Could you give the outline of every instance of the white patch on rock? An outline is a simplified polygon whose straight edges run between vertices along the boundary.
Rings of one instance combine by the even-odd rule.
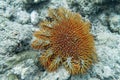
[[[36,11],[32,11],[30,16],[31,20],[31,23],[36,24],[39,22],[39,15]]]
[[[95,78],[91,78],[88,80],[99,80],[101,79]]]

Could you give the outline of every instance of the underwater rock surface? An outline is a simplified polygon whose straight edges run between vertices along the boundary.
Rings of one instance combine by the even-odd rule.
[[[120,1],[118,0],[0,0],[0,80],[120,80]],[[92,26],[91,27],[91,32],[94,36],[95,42],[96,52],[98,56],[98,63],[97,63],[89,70],[87,74],[83,75],[75,75],[73,76],[68,73],[63,67],[60,67],[57,71],[50,73],[46,71],[45,70],[40,64],[39,66],[38,58],[41,54],[41,52],[35,51],[30,47],[33,32],[38,29],[37,25],[41,20],[45,19],[48,14],[47,13],[48,8],[57,8],[61,6],[64,7],[78,13],[82,15],[83,18],[90,21]]]

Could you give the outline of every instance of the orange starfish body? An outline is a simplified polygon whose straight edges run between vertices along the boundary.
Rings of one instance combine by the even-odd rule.
[[[49,9],[49,15],[48,13],[49,19],[50,20],[45,20],[40,23],[40,30],[35,32],[34,35],[36,38],[32,43],[31,45],[33,48],[38,50],[43,49],[45,50],[40,57],[39,60],[41,64],[42,65],[49,71],[55,71],[58,67],[62,65],[63,66],[68,70],[70,74],[84,74],[92,65],[94,63],[97,61],[97,56],[95,52],[94,44],[94,40],[92,35],[89,32],[90,27],[90,23],[83,20],[82,20],[81,16],[77,13],[72,12],[64,8],[59,8],[57,9]]]

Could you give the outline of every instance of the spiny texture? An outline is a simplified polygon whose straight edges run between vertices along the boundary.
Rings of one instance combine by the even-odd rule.
[[[88,22],[83,21],[81,17],[78,13],[71,12],[68,10],[63,8],[60,8],[56,9],[49,9],[48,18],[48,19],[41,22],[40,25],[40,30],[35,32],[34,35],[37,38],[32,42],[31,46],[35,49],[39,49],[37,50],[44,49],[44,51],[40,57],[39,60],[42,65],[49,71],[55,71],[58,67],[62,65],[63,66],[68,70],[70,74],[83,74],[91,67],[93,63],[97,61],[97,57],[95,51],[94,45],[94,41],[93,37],[89,32],[90,27],[90,23]]]

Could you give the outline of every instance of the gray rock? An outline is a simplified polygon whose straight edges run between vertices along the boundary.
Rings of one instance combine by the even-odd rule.
[[[109,22],[109,16],[107,14],[103,13],[99,15],[98,18],[102,24],[102,25],[107,26],[108,26]]]
[[[72,8],[73,10],[78,12],[84,16],[92,14],[94,14],[98,11],[99,7],[94,5],[93,1],[89,0],[67,0],[70,6],[71,6],[71,10]]]
[[[34,51],[25,51],[23,52],[22,52],[18,54],[11,57],[9,56],[3,57],[5,56],[0,56],[0,64],[1,62],[0,67],[1,65],[0,70],[1,70],[0,73],[6,72],[4,73],[5,74],[1,76],[3,80],[7,80],[6,78],[8,78],[8,80],[12,80],[13,80],[13,76],[15,79],[25,80],[23,79],[33,80],[38,77],[40,76],[37,74],[39,72],[38,68],[35,64],[37,61],[38,56],[39,58],[39,53]],[[33,77],[33,76],[30,75],[37,75]],[[21,76],[19,77],[19,79],[17,75]],[[8,77],[3,77],[6,76]]]
[[[12,18],[12,21],[17,12],[24,10],[25,5],[24,5],[22,0],[8,0],[4,1],[6,0],[1,0],[0,5],[0,15],[10,19]]]
[[[119,53],[120,51],[119,44],[120,46],[120,36],[116,34],[106,33],[99,33],[97,36],[97,44],[95,45],[97,45],[96,49],[97,47],[97,52],[99,57],[99,61],[100,61],[94,69],[94,72],[101,77],[101,79],[109,78],[109,80],[115,79],[114,78],[119,76],[119,74],[115,75],[117,72],[120,73],[115,69],[119,69],[119,67],[115,68],[116,65],[119,65],[119,63],[115,63],[119,61],[120,57]]]
[[[35,74],[36,71],[37,73],[38,68],[39,67],[35,66],[34,61],[31,59],[29,59],[20,63],[14,67],[13,66],[13,70],[12,68],[9,74],[11,73],[12,75],[12,73],[17,75],[21,75],[20,76],[22,80],[26,79],[29,80],[34,80],[29,78],[33,78],[30,76]]]
[[[48,8],[53,8],[54,9],[59,7],[63,7],[68,9],[69,8],[66,0],[50,0],[48,4],[48,5],[42,7],[38,9],[39,14],[40,18],[40,20],[45,20],[46,17],[48,17]]]
[[[120,14],[120,6],[119,8],[120,4],[117,5],[115,5],[115,12],[119,14]]]
[[[5,80],[9,79],[7,80],[18,80],[18,79],[17,75],[13,74],[8,75],[8,78]]]
[[[112,32],[116,32],[120,33],[120,15],[114,14],[116,13],[111,13],[109,17],[109,20],[110,28]]]
[[[7,5],[5,6],[0,6],[5,8],[1,9],[0,10],[0,16],[5,16],[3,17],[9,18],[14,14],[15,10],[15,8],[10,6],[11,7],[7,7]],[[5,9],[5,10],[4,11],[4,9]]]
[[[66,0],[51,0],[49,4],[50,8],[56,8],[61,7],[61,6],[65,8],[69,8],[67,3]]]
[[[55,80],[67,80],[70,76],[71,75],[67,72],[69,71],[67,71],[62,67],[57,70],[57,71],[49,73],[45,72],[43,76],[42,75],[41,80],[52,80],[50,79]]]
[[[0,7],[1,9],[5,9],[6,5],[7,7],[7,2],[6,2],[2,0],[0,2]]]
[[[93,3],[100,4],[112,2],[120,2],[119,0],[94,0]],[[93,0],[91,0],[91,1],[92,1]]]
[[[29,43],[32,37],[32,25],[22,25],[18,23],[14,22],[12,22],[8,20],[5,21],[1,20],[0,27],[0,35],[1,33],[0,38],[0,42],[1,40],[0,45],[1,49],[3,49],[3,51],[6,51],[5,53],[5,55],[7,51],[7,53],[13,52],[14,50],[14,52],[17,51],[23,51],[21,50],[25,49],[23,46],[29,46]],[[0,53],[3,54],[1,51]],[[27,49],[29,48],[26,47],[26,48]],[[1,18],[2,20],[2,17]]]
[[[114,71],[108,66],[104,66],[103,71],[104,73],[103,74],[105,78],[109,78],[109,77],[113,76],[114,72],[113,74]]]
[[[30,22],[30,14],[25,11],[21,11],[17,12],[15,17],[17,18],[15,20],[20,23],[24,24]]]

